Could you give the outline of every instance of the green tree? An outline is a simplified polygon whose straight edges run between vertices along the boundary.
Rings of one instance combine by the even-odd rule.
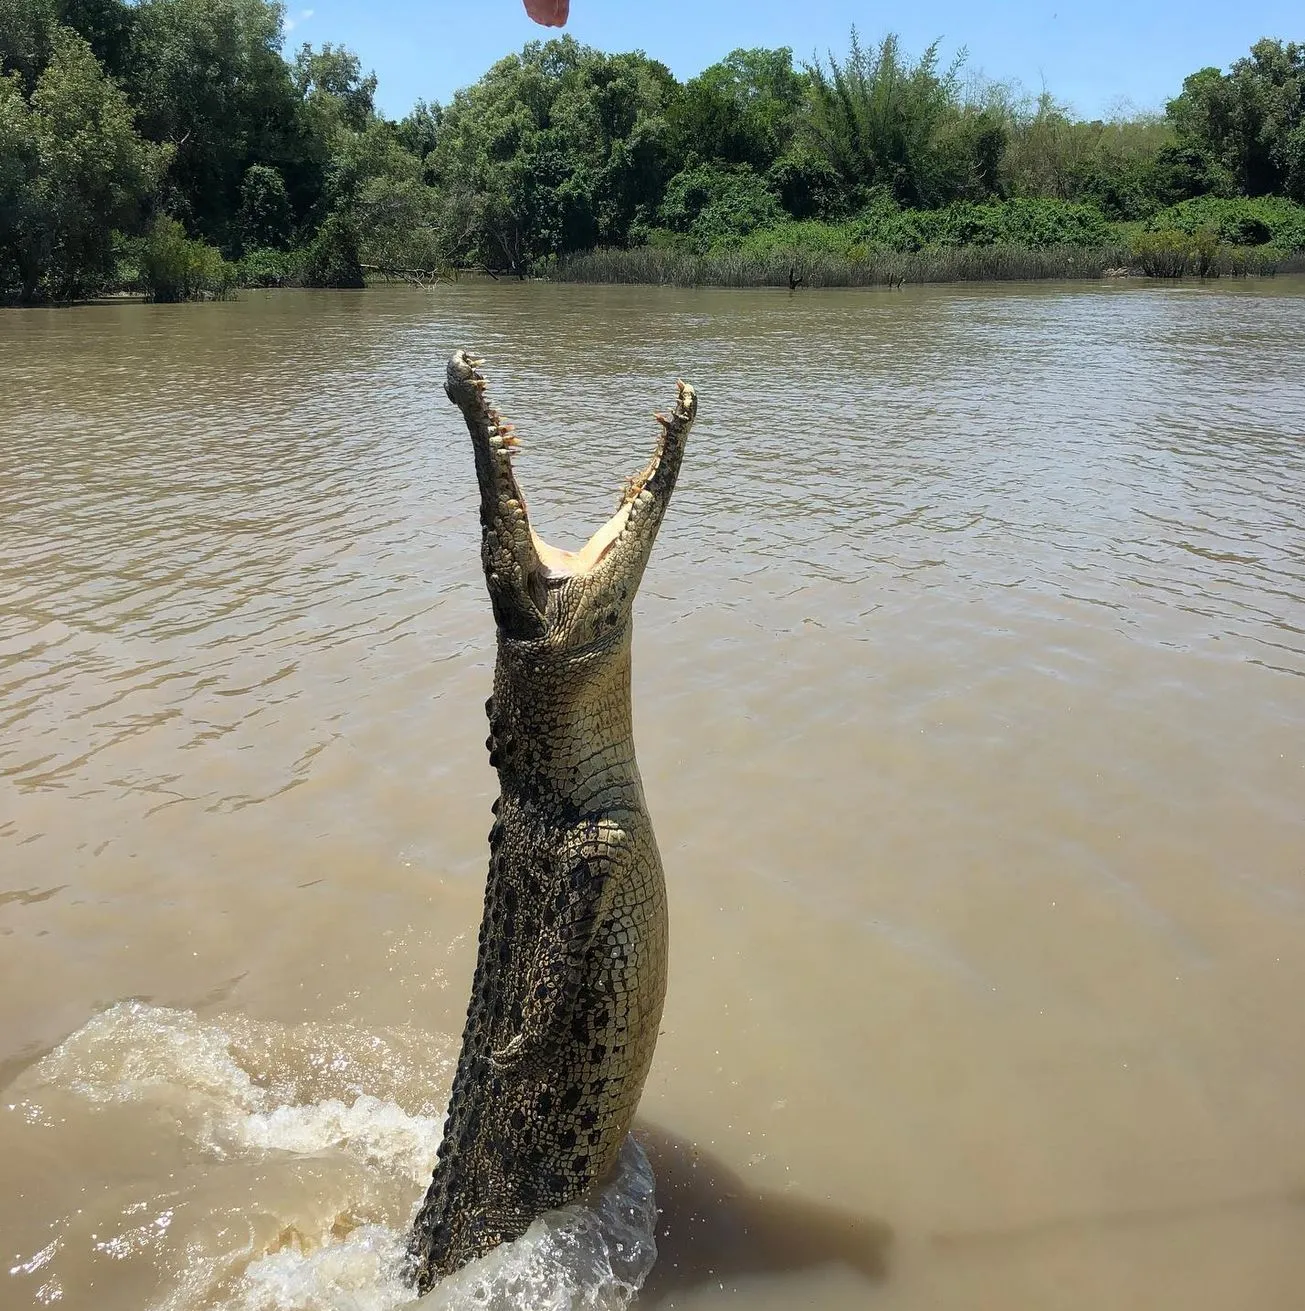
[[[770,166],[765,176],[768,188],[778,196],[785,211],[796,219],[824,218],[835,219],[844,216],[856,208],[861,198],[859,189],[850,187],[826,158],[806,146],[795,144]]]
[[[361,263],[385,273],[432,271],[441,264],[438,223],[438,205],[436,193],[418,178],[384,175],[367,179],[361,186],[352,209],[360,234],[359,250]]]
[[[242,184],[239,223],[242,243],[245,249],[284,248],[289,245],[292,234],[293,216],[284,180],[276,168],[263,164],[253,164],[247,170]]]
[[[1001,167],[1010,193],[1016,196],[1085,201],[1095,204],[1110,218],[1118,220],[1141,219],[1212,184],[1212,180],[1192,172],[1196,161],[1175,151],[1173,128],[1157,115],[1136,114],[1088,122],[1075,120],[1069,108],[1044,92],[1034,100],[1006,106],[1010,137]]]
[[[1212,67],[1200,70],[1184,80],[1182,93],[1168,104],[1168,113],[1181,142],[1201,152],[1230,177],[1235,188],[1244,195],[1288,194],[1305,201],[1305,46],[1266,38],[1255,43],[1248,56],[1235,61],[1227,75]]]
[[[39,185],[39,148],[35,124],[25,96],[21,74],[16,70],[0,76],[0,298],[17,294],[26,302],[34,299],[43,269],[45,251],[37,238],[41,228],[41,208]]]
[[[323,194],[339,233],[352,233],[359,263],[386,271],[432,268],[435,264],[436,195],[424,181],[421,161],[404,147],[395,125],[374,116],[361,131],[343,129],[337,134]]]
[[[329,207],[337,208],[351,204],[362,185],[370,179],[381,177],[420,179],[422,174],[421,160],[403,148],[394,124],[374,117],[362,130],[340,130],[333,139],[333,147],[324,194]]]
[[[831,53],[827,66],[811,65],[811,107],[805,126],[810,148],[836,172],[849,190],[864,197],[880,189],[904,205],[932,207],[958,199],[978,199],[997,190],[999,167],[1005,147],[1005,123],[991,109],[963,104],[959,75],[964,59],[963,51],[946,70],[940,71],[938,43],[934,43],[914,63],[902,53],[896,36],[888,34],[874,51],[863,48],[854,28],[849,55],[841,64]]]
[[[687,165],[699,161],[746,164],[763,173],[787,149],[794,136],[807,94],[807,77],[793,68],[791,49],[738,49],[688,82],[671,101],[666,112],[672,152]]]
[[[567,38],[529,43],[520,54],[498,61],[476,85],[458,93],[441,117],[434,148],[426,158],[427,173],[440,191],[440,239],[445,259],[523,272],[542,257],[599,244],[626,245],[634,229],[650,227],[670,171],[664,111],[676,85],[665,67],[638,54],[607,56]]]
[[[301,102],[281,52],[281,6],[262,0],[140,0],[133,23],[129,88],[140,108],[142,132],[152,140],[173,145],[174,157],[165,186],[168,208],[212,244],[235,246],[242,184],[251,163],[269,164],[297,182],[301,161]]]
[[[362,288],[365,284],[360,252],[360,236],[355,222],[349,214],[331,213],[322,224],[308,248],[305,272],[306,281],[310,286],[341,288]]]
[[[419,99],[409,113],[397,125],[398,139],[405,149],[423,162],[434,149],[438,138],[443,112],[438,103],[430,103]]]
[[[121,0],[0,0],[0,72],[19,71],[28,95],[34,89],[36,81],[49,61],[55,28],[61,24],[71,28],[86,39],[97,59],[109,75],[121,79],[126,75],[130,29],[135,11]]]
[[[122,0],[57,0],[58,20],[78,32],[87,42],[107,75],[121,82],[129,77],[132,32],[136,10]]]
[[[101,287],[113,272],[113,230],[134,226],[166,163],[167,153],[144,142],[135,130],[132,110],[121,90],[107,79],[84,39],[67,27],[57,26],[52,34],[50,58],[27,104],[23,101],[17,76],[4,79],[0,100],[0,191],[6,200],[0,235],[9,279],[26,302],[35,299],[43,289],[56,299],[71,299]]]
[[[1018,196],[1066,200],[1074,196],[1074,175],[1091,156],[1090,144],[1083,134],[1076,131],[1070,108],[1044,90],[1033,103],[1009,106],[1010,138],[1004,164],[1011,191]]]
[[[17,74],[25,93],[30,94],[50,58],[55,31],[59,21],[56,0],[0,0],[0,74]]]
[[[363,75],[360,58],[346,47],[327,43],[318,51],[305,42],[297,52],[294,64],[294,79],[299,95],[307,104],[319,107],[335,125],[356,131],[362,131],[374,114],[374,94],[377,84],[375,72]]]
[[[292,77],[299,101],[299,166],[290,189],[297,213],[309,230],[318,227],[330,214],[339,214],[353,202],[359,186],[368,178],[396,170],[409,177],[413,169],[392,126],[379,118],[374,109],[375,74],[364,75],[359,57],[345,47],[327,44],[318,51],[305,44],[297,51]],[[354,232],[357,224],[352,220],[334,230]]]

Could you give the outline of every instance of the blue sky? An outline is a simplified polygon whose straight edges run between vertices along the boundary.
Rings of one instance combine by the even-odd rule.
[[[867,41],[894,30],[912,55],[940,36],[946,57],[964,44],[969,50],[968,68],[1001,80],[1016,79],[1030,92],[1045,87],[1085,115],[1103,115],[1122,99],[1140,108],[1161,108],[1188,73],[1207,65],[1227,66],[1262,35],[1305,41],[1305,9],[1300,0],[1256,0],[1252,3],[1211,0],[1099,0],[1091,5],[1054,0],[1022,0],[979,6],[947,0],[925,0],[906,6],[876,6],[837,0],[655,0],[635,5],[625,0],[573,0],[568,32],[579,41],[610,52],[640,49],[665,63],[683,80],[740,46],[791,46],[800,60],[831,48],[842,55],[853,22]],[[475,81],[496,59],[555,32],[531,24],[518,0],[289,0],[287,52],[303,41],[345,43],[379,76],[378,105],[388,116],[401,117],[417,98],[447,101],[455,89]]]

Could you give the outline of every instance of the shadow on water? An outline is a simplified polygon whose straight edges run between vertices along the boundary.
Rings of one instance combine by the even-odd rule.
[[[843,1264],[872,1281],[886,1276],[892,1232],[888,1225],[872,1217],[816,1201],[758,1190],[714,1155],[658,1126],[640,1121],[633,1132],[649,1158],[656,1178],[658,1259],[641,1294],[644,1302],[734,1277],[796,1272],[822,1265]]]

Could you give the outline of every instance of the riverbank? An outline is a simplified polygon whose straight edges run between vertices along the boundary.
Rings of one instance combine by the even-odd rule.
[[[423,289],[459,281],[541,281],[557,283],[737,288],[784,288],[895,287],[918,284],[1078,281],[1104,278],[1166,280],[1305,274],[1305,249],[1285,249],[1273,245],[1243,246],[1222,242],[1209,231],[1190,234],[1168,231],[1134,233],[1132,240],[1085,246],[1064,243],[1039,247],[1015,243],[963,245],[907,250],[868,249],[852,241],[840,248],[800,242],[703,251],[660,246],[591,250],[568,255],[525,274],[478,268],[393,269],[355,268],[350,277],[327,281],[311,276],[302,252],[257,252],[237,262],[222,262],[217,277],[196,276],[190,268],[155,291],[136,265],[124,262],[116,283],[76,302],[226,300],[243,290],[304,289],[362,290],[404,284]]]
[[[1128,252],[1115,247],[1093,250],[1043,251],[1014,248],[973,247],[949,251],[878,255],[859,261],[831,256],[789,262],[783,258],[750,256],[736,252],[713,255],[696,255],[648,249],[588,252],[563,262],[543,276],[532,276],[521,281],[559,284],[739,289],[788,288],[792,290],[846,288],[887,288],[931,284],[992,284],[1110,279],[1150,282],[1205,281],[1222,277],[1247,278],[1305,275],[1305,254],[1276,257],[1233,252],[1203,271],[1187,270],[1163,276],[1151,274],[1127,259]],[[253,282],[230,285],[220,293],[204,292],[189,299],[197,301],[233,300],[243,291],[346,290],[356,292],[407,285],[418,291],[455,283],[516,283],[518,278],[475,270],[451,270],[419,278],[369,273],[363,285],[350,288],[316,288],[297,282]],[[124,288],[76,301],[55,303],[54,309],[94,304],[162,304],[138,288]],[[0,301],[0,308],[53,308],[50,304],[27,307]]]
[[[547,267],[548,275],[562,281],[698,286],[860,286],[934,282],[1015,281],[1094,278],[1113,274],[1161,278],[1261,275],[1305,271],[1305,206],[1276,198],[1255,200],[1208,197],[1170,207],[1144,222],[1112,222],[1095,206],[1040,200],[1011,199],[987,204],[956,204],[937,210],[905,210],[889,204],[872,205],[859,215],[837,223],[814,220],[775,223],[730,240],[697,240],[690,234],[656,231],[647,245],[632,249],[601,249],[565,255]]]
[[[164,223],[119,266],[122,287],[154,292],[156,300],[223,297],[240,287],[301,286],[348,288],[399,281],[422,286],[466,276],[537,277],[560,282],[725,287],[849,287],[964,282],[1000,282],[1133,276],[1163,279],[1272,275],[1305,271],[1305,206],[1286,200],[1206,197],[1174,205],[1144,222],[1111,221],[1094,205],[1014,198],[986,204],[959,203],[935,210],[909,210],[882,202],[842,221],[796,220],[774,222],[728,237],[655,228],[641,245],[581,250],[502,268],[453,260],[410,268],[392,260],[365,263],[351,234],[327,229],[308,247],[296,250],[253,249],[230,262],[201,243],[186,238],[179,224]]]

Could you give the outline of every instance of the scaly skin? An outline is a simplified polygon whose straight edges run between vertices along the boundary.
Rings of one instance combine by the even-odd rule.
[[[411,1273],[419,1290],[524,1231],[543,1212],[573,1202],[610,1172],[629,1130],[653,1055],[666,988],[667,928],[664,878],[635,759],[630,698],[632,604],[673,489],[696,408],[695,392],[683,382],[650,464],[628,483],[619,510],[578,553],[558,551],[534,536],[511,462],[518,441],[486,398],[478,361],[459,351],[448,364],[446,390],[470,430],[481,497],[482,561],[497,628],[497,662],[488,713],[490,761],[501,779],[473,989],[437,1165],[410,1239]]]

